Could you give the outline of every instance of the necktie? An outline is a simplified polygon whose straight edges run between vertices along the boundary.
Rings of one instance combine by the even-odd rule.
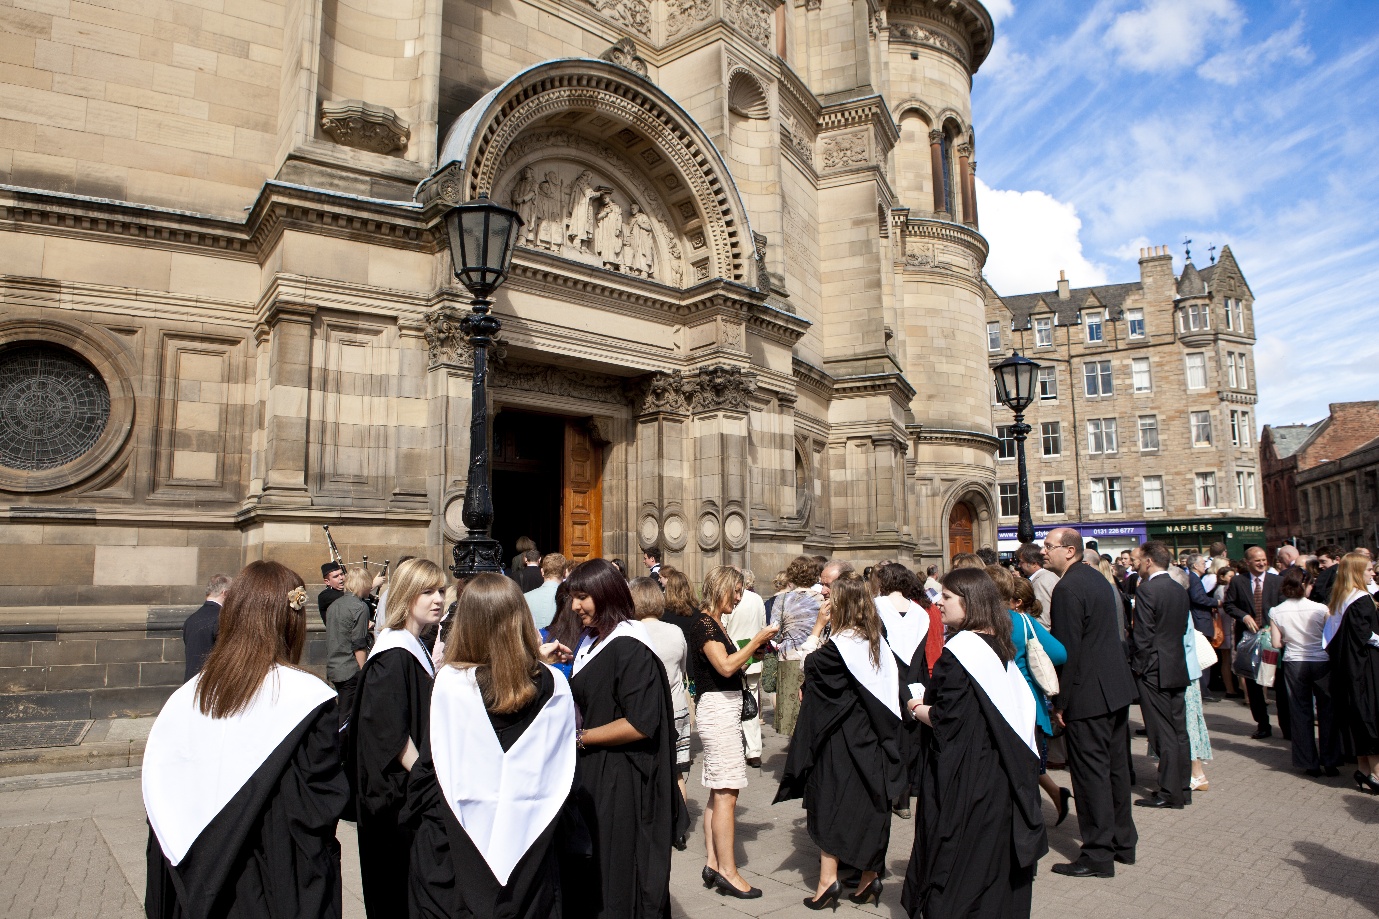
[[[1253,597],[1257,623],[1262,626],[1264,613],[1263,606],[1263,576],[1256,576],[1254,586],[1254,597]]]

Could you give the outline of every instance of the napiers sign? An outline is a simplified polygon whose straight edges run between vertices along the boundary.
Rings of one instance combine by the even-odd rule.
[[[1035,542],[1042,541],[1053,529],[1069,527],[1078,531],[1084,539],[1133,538],[1143,541],[1147,539],[1147,528],[1145,522],[1127,522],[1112,524],[1060,524],[1056,526],[1036,527],[1035,532]],[[1017,527],[1000,527],[998,531],[998,540],[1018,540]]]

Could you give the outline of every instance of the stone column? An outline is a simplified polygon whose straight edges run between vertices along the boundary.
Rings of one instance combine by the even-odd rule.
[[[970,225],[975,225],[970,167],[970,146],[963,145],[958,148],[960,173],[959,181],[961,194],[962,218],[963,223]]]
[[[663,563],[680,569],[693,579],[694,574],[686,563],[686,550],[691,544],[691,524],[686,515],[686,484],[689,472],[688,452],[686,441],[690,407],[685,398],[685,377],[678,372],[656,373],[645,382],[636,403],[634,461],[636,465],[632,487],[636,509],[636,535],[639,550],[658,544],[663,550]]]
[[[935,214],[945,213],[947,209],[942,149],[943,135],[942,130],[932,130],[929,134],[931,149],[931,160],[934,210]]]
[[[268,352],[266,389],[262,425],[263,447],[263,487],[260,503],[284,505],[309,505],[311,499],[307,477],[308,443],[308,407],[311,384],[312,308],[293,305],[274,304],[265,320]]]
[[[975,229],[979,229],[977,191],[975,186],[976,180],[977,165],[975,160],[971,160],[968,165],[968,180],[970,188],[970,224]]]

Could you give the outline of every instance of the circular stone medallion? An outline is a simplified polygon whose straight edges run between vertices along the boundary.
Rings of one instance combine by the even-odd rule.
[[[36,343],[23,345],[0,352],[0,465],[16,470],[39,471],[61,467],[80,458],[96,444],[110,419],[110,392],[99,372],[78,355],[57,345]]]

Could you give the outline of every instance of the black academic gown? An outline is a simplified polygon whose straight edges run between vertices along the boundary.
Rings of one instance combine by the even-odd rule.
[[[668,680],[659,657],[634,637],[616,637],[573,676],[571,687],[584,729],[599,727],[625,717],[647,739],[613,748],[592,748],[579,754],[575,784],[575,802],[581,819],[589,829],[595,857],[584,865],[574,859],[566,859],[564,902],[566,916],[646,919],[670,915],[669,881],[673,840],[688,829],[688,814],[678,788],[674,765],[676,733]]]
[[[559,919],[563,916],[557,847],[579,846],[579,831],[566,807],[540,834],[519,861],[505,885],[499,881],[445,799],[437,776],[429,737],[411,773],[405,815],[417,826],[412,843],[409,901],[411,919],[454,919],[476,917],[503,919]],[[489,719],[504,753],[510,750],[550,700],[555,688],[554,676],[543,666],[536,682],[537,694],[524,708],[507,715],[489,714]]]
[[[1039,801],[1038,760],[951,651],[945,650],[936,662],[924,696],[934,725],[923,732],[929,746],[921,779],[921,798],[914,845],[901,900],[911,919],[1007,919],[1029,915],[1035,863],[1049,849]]]
[[[1373,596],[1367,595],[1354,600],[1344,611],[1338,630],[1326,648],[1330,663],[1329,682],[1338,725],[1350,736],[1355,756],[1379,756],[1379,649],[1367,644],[1371,635],[1379,632],[1379,616]]]
[[[897,801],[901,801],[908,806],[908,798],[919,795],[919,777],[925,746],[920,731],[921,723],[908,715],[901,721],[900,748],[905,771],[905,784]],[[910,700],[909,687],[912,683],[927,684],[930,674],[926,656],[927,630],[926,635],[915,648],[909,661],[905,660],[899,652],[892,649],[897,663],[902,704],[902,712],[906,712],[905,704]],[[927,611],[920,607],[909,609],[905,616],[922,616],[930,628],[934,628]]]
[[[900,797],[906,785],[905,763],[902,758],[900,718],[853,677],[835,644],[830,641],[806,657],[803,666],[803,698],[780,786],[773,803],[803,797],[809,836],[821,849],[846,864],[865,871],[883,870],[889,838],[892,802]],[[923,657],[922,646],[916,656]]]
[[[338,919],[342,914],[340,850],[335,837],[338,819],[350,794],[340,763],[336,701],[332,698],[315,708],[282,740],[200,833],[176,866],[172,865],[151,826],[148,840],[145,912],[148,919]]]
[[[410,738],[419,752],[428,735],[433,676],[406,648],[394,647],[369,656],[359,674],[348,741],[352,749],[346,766],[354,775],[359,854],[365,910],[369,917],[395,917],[406,900],[412,830],[401,817],[407,799],[410,774],[398,759]]]

